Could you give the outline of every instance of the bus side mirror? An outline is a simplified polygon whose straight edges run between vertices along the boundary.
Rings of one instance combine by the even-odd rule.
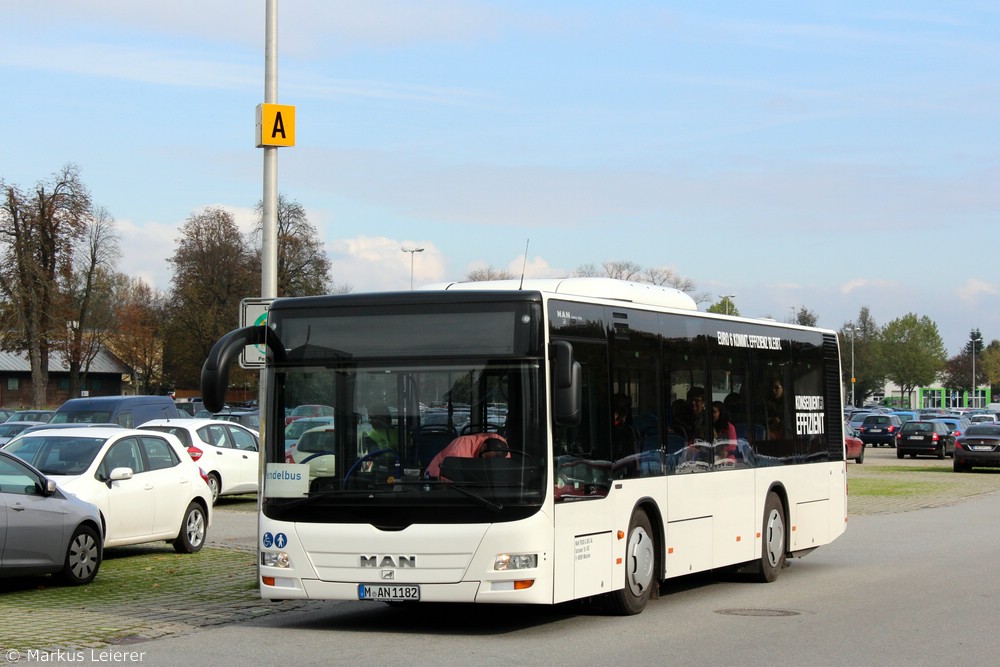
[[[201,388],[204,407],[211,412],[220,412],[224,407],[230,367],[246,345],[265,344],[277,360],[283,358],[284,350],[275,333],[266,325],[253,325],[229,332],[217,341],[204,362],[201,373]]]
[[[553,379],[554,385],[554,418],[556,424],[564,426],[574,426],[580,424],[582,412],[582,370],[580,364],[574,360],[573,349],[571,344],[565,341],[558,341],[552,344],[552,355],[554,359]]]

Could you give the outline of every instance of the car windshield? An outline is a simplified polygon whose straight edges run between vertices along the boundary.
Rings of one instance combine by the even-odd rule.
[[[324,423],[329,423],[328,420],[310,419],[303,419],[292,422],[286,427],[284,432],[286,439],[297,439],[307,430],[320,426]]]
[[[52,416],[51,423],[106,423],[111,421],[111,410],[91,410],[89,411],[70,411],[57,413]]]
[[[966,431],[966,436],[1000,436],[1000,424],[986,422],[988,423],[981,423],[970,426]]]
[[[0,437],[8,437],[13,436],[28,428],[32,424],[20,423],[10,423],[6,424],[0,424]]]
[[[164,425],[144,426],[146,425],[138,427],[142,430],[146,430],[167,433],[175,436],[187,447],[191,446],[191,436],[187,429],[179,426],[168,426]]]
[[[902,432],[906,434],[915,433],[925,433],[933,431],[933,425],[928,422],[916,422],[910,421],[903,425]]]
[[[866,425],[885,425],[891,422],[890,418],[887,416],[870,416],[865,418],[864,423]]]
[[[52,435],[28,435],[9,444],[4,450],[31,464],[45,474],[56,475],[78,475],[84,473],[90,466],[106,440],[103,438],[93,437]]]

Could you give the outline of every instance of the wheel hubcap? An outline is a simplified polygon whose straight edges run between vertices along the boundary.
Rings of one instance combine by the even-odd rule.
[[[765,554],[771,566],[777,566],[783,553],[784,532],[783,519],[780,513],[776,510],[772,510],[769,516],[766,524],[765,547]]]
[[[653,541],[643,528],[637,527],[632,532],[629,539],[627,553],[627,583],[633,595],[640,596],[648,589],[653,577],[654,550]]]
[[[96,543],[90,535],[86,534],[81,534],[71,544],[69,556],[70,569],[76,578],[80,579],[84,579],[90,575],[94,570],[96,566],[98,549]]]

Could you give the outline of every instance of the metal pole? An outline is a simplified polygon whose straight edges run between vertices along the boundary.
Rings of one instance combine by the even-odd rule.
[[[261,298],[275,298],[277,294],[277,146],[263,146],[262,242],[261,257],[262,266],[261,281]],[[265,25],[265,68],[264,99],[265,103],[277,103],[277,0],[266,0]],[[262,368],[259,373],[258,406],[260,410],[260,439],[264,442],[268,416],[265,408],[267,403],[266,369]]]
[[[720,299],[726,299],[726,315],[728,316],[730,313],[730,305],[733,299],[737,295],[733,294],[727,295],[719,295]]]
[[[422,252],[424,251],[424,248],[412,248],[412,249],[403,247],[401,250],[406,253],[410,253],[411,260],[410,281],[410,291],[414,290],[413,289],[414,265],[414,257],[415,253]]]
[[[264,146],[263,151],[263,197],[261,298],[273,298],[277,296],[277,160],[278,146]],[[266,0],[265,65],[264,103],[277,104],[277,0]]]
[[[854,344],[856,330],[853,326],[851,329],[851,405],[855,407],[855,367]]]
[[[972,390],[968,407],[975,407],[976,389],[976,374],[975,369],[976,343],[979,337],[971,337],[972,345]]]

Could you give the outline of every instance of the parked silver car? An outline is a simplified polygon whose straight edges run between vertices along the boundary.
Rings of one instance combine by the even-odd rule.
[[[48,479],[35,468],[16,457],[0,450],[0,577],[28,576],[53,573],[69,585],[89,584],[97,575],[103,556],[103,536],[101,520],[97,507],[59,489],[54,481]]]

